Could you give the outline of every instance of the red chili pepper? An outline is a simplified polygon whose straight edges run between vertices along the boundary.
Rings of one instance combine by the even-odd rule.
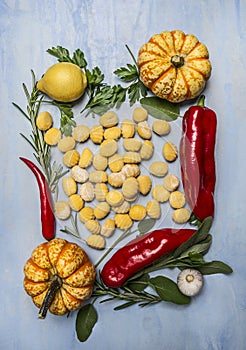
[[[142,269],[178,247],[189,239],[196,231],[192,229],[175,229],[167,228],[165,229],[159,229],[143,235],[133,240],[123,247],[118,250],[103,267],[101,274],[102,279],[105,285],[115,288],[121,287],[129,278]]]
[[[36,165],[26,158],[20,157],[20,158],[31,170],[35,176],[37,181],[40,193],[41,216],[42,232],[43,237],[48,240],[54,239],[55,235],[55,217],[53,212],[52,199],[50,191],[45,177],[43,174]]]
[[[216,132],[217,120],[215,112],[208,108],[204,107],[204,101],[205,97],[201,96],[197,106],[192,106],[185,112],[182,123],[182,135],[180,143],[180,158],[182,181],[187,201],[192,211],[196,218],[202,221],[209,216],[214,216],[214,191],[216,179],[216,171],[215,166],[214,151],[216,139]]]

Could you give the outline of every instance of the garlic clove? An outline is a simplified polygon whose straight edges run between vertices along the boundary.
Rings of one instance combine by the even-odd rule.
[[[185,269],[179,273],[177,280],[177,284],[180,291],[185,295],[190,296],[194,296],[198,294],[201,290],[203,286],[203,276],[198,270],[194,269]]]

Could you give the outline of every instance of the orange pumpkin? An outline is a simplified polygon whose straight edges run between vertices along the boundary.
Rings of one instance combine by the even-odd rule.
[[[96,270],[83,249],[75,243],[71,243],[63,239],[57,238],[42,244],[36,247],[31,256],[27,261],[24,268],[24,287],[27,293],[31,296],[34,303],[40,309],[39,318],[45,318],[48,309],[52,313],[56,315],[63,315],[68,312],[78,309],[82,304],[85,299],[89,298],[92,292],[96,275]]]
[[[157,96],[175,103],[194,98],[198,96],[204,88],[207,81],[211,74],[211,64],[209,60],[209,53],[206,46],[197,39],[197,37],[191,34],[186,34],[178,29],[170,32],[166,31],[152,36],[148,42],[143,45],[140,49],[138,57],[138,65],[142,82]]]

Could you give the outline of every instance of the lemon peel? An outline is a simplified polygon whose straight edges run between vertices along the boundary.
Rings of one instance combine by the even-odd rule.
[[[81,70],[79,66],[69,62],[59,62],[50,67],[43,76],[37,83],[37,89],[44,93],[54,100],[62,102],[72,102],[78,100],[83,94],[87,86],[87,79],[85,73]]]

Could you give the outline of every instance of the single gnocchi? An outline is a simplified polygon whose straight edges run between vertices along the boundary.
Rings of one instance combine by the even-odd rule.
[[[123,184],[126,178],[124,174],[120,171],[121,172],[112,173],[108,175],[108,182],[111,186],[115,188],[119,188],[122,187]]]
[[[89,174],[87,170],[82,168],[78,165],[74,165],[76,166],[73,166],[70,173],[71,173],[71,177],[78,183],[85,183],[89,178]]]
[[[80,186],[80,191],[79,189],[80,195],[85,202],[89,202],[93,201],[94,197],[95,197],[94,188],[93,184],[90,182],[86,182]]]
[[[105,201],[106,202],[100,202],[95,206],[94,210],[94,214],[96,219],[101,220],[105,218],[109,213],[110,212],[110,208],[109,204]]]
[[[93,152],[88,148],[84,148],[81,153],[81,155],[79,161],[79,166],[82,168],[87,168],[92,164],[93,158]]]
[[[84,201],[83,200],[79,194],[72,194],[69,198],[68,203],[70,206],[72,210],[77,212],[81,210],[82,209],[84,205]]]
[[[96,200],[100,202],[106,200],[106,196],[109,190],[108,191],[108,187],[106,183],[96,183],[95,185],[95,189],[94,189]]]
[[[169,174],[164,178],[163,183],[164,187],[170,192],[172,192],[176,190],[179,186],[180,182],[179,178],[175,175],[173,174]]]
[[[118,206],[122,204],[124,200],[122,193],[116,190],[112,190],[108,192],[106,196],[106,200],[110,206]]]
[[[109,218],[107,219],[106,219],[101,228],[101,235],[105,236],[106,237],[111,237],[113,234],[115,230],[115,221],[113,219]]]
[[[132,117],[135,122],[138,123],[146,121],[148,117],[148,113],[146,109],[142,107],[136,107],[133,112]]]
[[[139,136],[143,139],[149,139],[147,140],[151,139],[152,135],[152,130],[147,121],[143,121],[143,122],[138,123],[137,128],[137,132]]]
[[[151,159],[152,155],[153,157],[154,149],[154,144],[149,140],[145,140],[140,150],[140,156],[142,160],[147,160]]]
[[[103,140],[104,135],[104,131],[102,126],[100,125],[95,125],[91,128],[90,133],[90,137],[91,141],[95,144],[101,144]]]
[[[104,139],[111,139],[118,140],[120,138],[121,134],[121,129],[117,126],[109,128],[104,131]]]
[[[163,146],[162,151],[164,159],[168,161],[168,162],[172,162],[175,161],[178,156],[178,151],[176,146],[171,142],[165,142],[165,144]]]
[[[57,145],[59,141],[60,141],[62,136],[61,132],[58,128],[52,127],[45,132],[44,136],[44,140],[48,145],[53,146]]]
[[[150,191],[152,187],[152,181],[148,175],[139,175],[137,178],[137,179],[139,186],[139,191],[142,195],[146,196]]]
[[[140,169],[138,164],[126,164],[122,167],[121,172],[125,177],[126,178],[133,177],[137,177],[140,173]]]
[[[122,156],[118,154],[114,154],[114,155],[108,158],[108,165],[109,169],[113,172],[117,172],[121,171],[121,170],[124,165],[123,157]]]
[[[118,124],[119,120],[118,115],[113,111],[108,111],[102,115],[99,119],[99,123],[105,128],[111,128]]]
[[[179,224],[187,223],[190,218],[190,214],[191,215],[189,210],[185,208],[180,208],[173,211],[172,216],[173,221]]]
[[[185,195],[181,191],[175,190],[177,191],[171,192],[169,199],[169,202],[172,208],[177,209],[182,208],[185,204]]]
[[[99,222],[96,220],[92,219],[87,221],[86,220],[85,225],[86,229],[93,234],[97,234],[97,236],[100,232],[101,228]]]
[[[58,145],[58,149],[62,152],[64,153],[70,150],[73,150],[75,147],[75,141],[73,137],[69,136],[65,137],[64,137],[59,140]]]
[[[135,221],[139,221],[144,219],[146,215],[147,211],[146,213],[146,208],[142,205],[133,205],[130,210],[129,213],[130,218]]]
[[[98,234],[92,234],[88,236],[86,240],[86,244],[90,247],[94,249],[101,250],[105,248],[106,243],[104,237]]]
[[[152,128],[153,132],[160,136],[164,136],[169,134],[171,130],[171,126],[170,125],[167,121],[163,120],[157,120],[152,124]]]
[[[76,193],[77,191],[77,185],[75,180],[71,177],[64,177],[62,180],[62,185],[64,193],[68,196],[70,196]]]
[[[112,139],[109,139],[105,140],[101,143],[99,152],[100,152],[101,155],[105,157],[109,157],[113,155],[117,152],[118,148],[118,145],[116,141]]]
[[[86,223],[84,222],[91,220],[95,218],[94,214],[94,210],[91,207],[87,206],[85,207],[84,207],[80,210],[78,215],[79,219],[82,223]]]
[[[131,227],[133,223],[131,218],[130,218],[129,214],[115,214],[114,220],[117,228],[118,227],[121,230],[125,230]]]
[[[69,168],[71,168],[76,165],[78,164],[80,157],[79,152],[76,150],[68,150],[64,155],[62,161],[63,159],[63,164]]]
[[[82,125],[78,125],[73,129],[72,136],[74,139],[76,141],[80,143],[87,141],[90,135],[90,130],[88,126]]]
[[[135,201],[139,193],[139,187],[137,179],[133,177],[130,177],[126,179],[122,187],[122,193],[125,199],[130,202]]]
[[[160,204],[157,200],[153,199],[154,200],[151,200],[147,203],[146,208],[147,214],[150,218],[155,219],[159,219],[161,215],[161,209]]]
[[[39,113],[36,119],[36,125],[40,131],[46,131],[51,128],[53,123],[53,119],[51,115],[48,111],[44,111]]]
[[[160,161],[156,161],[152,163],[149,168],[149,172],[153,175],[157,177],[164,177],[168,171],[168,167],[167,163]]]
[[[121,124],[121,131],[123,138],[132,138],[135,134],[135,126],[133,121],[129,119],[125,119]]]
[[[64,220],[68,219],[70,217],[71,211],[70,207],[68,203],[64,201],[57,201],[55,204],[55,214],[59,219]]]
[[[153,188],[152,193],[152,197],[158,201],[158,202],[162,203],[168,201],[170,196],[170,192],[162,185],[157,185]]]
[[[123,141],[123,147],[124,147],[126,151],[138,152],[140,150],[142,143],[142,141],[138,139],[134,138],[125,138]]]
[[[93,165],[96,170],[104,171],[107,168],[108,164],[108,159],[105,157],[99,154],[95,154],[97,155],[94,155],[93,160]]]

